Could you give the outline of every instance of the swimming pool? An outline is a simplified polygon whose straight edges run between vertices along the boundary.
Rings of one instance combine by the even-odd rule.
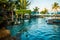
[[[33,18],[29,20],[22,20],[25,22],[19,25],[8,26],[7,28],[11,31],[11,36],[14,36],[12,37],[16,36],[16,40],[60,40],[60,25],[58,24],[48,24],[46,23],[46,19],[44,18]]]

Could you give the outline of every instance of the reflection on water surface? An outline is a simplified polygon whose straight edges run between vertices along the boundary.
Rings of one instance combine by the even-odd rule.
[[[21,39],[22,40],[60,40],[60,25],[56,24],[48,24],[46,23],[46,19],[44,18],[33,18],[35,19],[25,20],[24,19],[24,23],[19,25],[9,26],[8,28],[11,32],[11,36],[16,36],[17,40],[18,40],[19,37],[19,40]]]

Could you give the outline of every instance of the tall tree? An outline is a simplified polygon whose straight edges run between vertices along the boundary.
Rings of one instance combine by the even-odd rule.
[[[27,8],[30,4],[31,2],[28,1],[30,0],[17,0],[16,3],[17,4],[16,7],[18,9],[27,9]]]
[[[20,10],[23,9],[22,11],[24,10],[28,10],[27,9],[31,2],[28,1],[30,0],[19,0],[20,6]],[[22,12],[22,18],[21,16],[22,20],[24,18],[24,14],[26,13]]]
[[[28,5],[29,6],[31,2],[28,1],[30,0],[20,0],[20,9],[27,9]]]
[[[48,13],[48,9],[44,8],[44,13],[47,14]]]
[[[2,21],[0,23],[4,23],[4,21],[7,22],[4,20],[7,20],[7,16],[6,13],[7,15],[7,10],[8,0],[0,0],[0,19],[1,17],[0,21]]]
[[[48,13],[48,9],[44,8],[44,10],[43,10],[39,13],[46,14]]]
[[[0,0],[0,15],[3,15],[1,16],[6,15],[7,11],[7,9],[8,1],[6,0]]]
[[[9,3],[8,7],[9,5],[8,10],[10,11],[12,22],[14,18],[14,10],[16,7],[16,3],[15,5],[16,1],[10,0],[7,2]]]
[[[54,4],[52,6],[52,10],[56,11],[54,12],[57,13],[59,7],[58,3],[54,2]]]
[[[34,9],[34,12],[38,12],[38,9],[40,8],[36,7],[32,9]]]

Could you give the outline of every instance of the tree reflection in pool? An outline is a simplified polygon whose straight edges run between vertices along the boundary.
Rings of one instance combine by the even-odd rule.
[[[11,35],[12,37],[16,36],[16,40],[60,40],[60,25],[56,24],[47,24],[45,18],[35,18],[28,20],[24,20],[24,23],[19,25],[10,26],[6,27],[11,31]]]

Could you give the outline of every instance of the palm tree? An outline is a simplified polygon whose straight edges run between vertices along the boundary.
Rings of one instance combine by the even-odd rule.
[[[7,16],[9,17],[10,15],[12,22],[13,20],[13,13],[15,6],[15,2],[10,0],[9,1],[7,0],[0,0],[0,12],[1,10],[0,15],[2,12],[2,14],[6,16],[4,17],[2,17],[6,19],[7,20],[9,18],[5,18]],[[9,11],[11,12],[9,16],[8,15],[5,15],[5,12],[7,14],[8,10]],[[2,21],[3,21],[3,20],[2,19]]]
[[[52,6],[52,10],[56,11],[54,12],[57,13],[59,7],[58,3],[54,2],[54,4]]]
[[[32,9],[34,9],[33,13],[34,11],[35,15],[35,17],[38,12],[39,8],[37,7],[36,7]]]
[[[20,9],[27,9],[27,7],[31,4],[29,3],[32,3],[27,0],[20,0]]]
[[[25,10],[26,12],[27,8],[30,4],[29,0],[18,0],[14,3],[16,4],[16,9],[21,13],[19,14],[20,15],[16,14],[16,21],[18,18],[17,19],[18,15],[20,18],[19,19],[21,18],[22,20],[24,18]]]
[[[10,8],[12,15],[12,22],[14,20],[13,15],[14,15],[13,11],[14,11],[15,4],[13,3],[12,2],[11,9]]]
[[[7,4],[8,4],[8,1],[7,0],[0,0],[0,17],[1,19],[0,19],[0,24],[2,24],[2,25],[5,23],[6,23],[7,26],[7,19],[9,18],[7,17],[6,13],[7,14]],[[2,23],[3,23],[3,24]]]
[[[4,16],[3,15],[7,16],[6,13],[7,9],[7,5],[8,1],[6,0],[0,0],[0,15]],[[4,17],[2,17],[2,18],[3,18]],[[7,20],[7,19],[6,18],[6,20]],[[2,19],[2,21],[3,21],[3,20]]]
[[[6,10],[8,1],[6,0],[2,0],[4,1],[0,0],[0,14],[1,12],[1,11],[5,13],[4,9],[5,10]]]
[[[38,9],[40,8],[36,7],[32,9],[34,9],[34,12],[38,12]]]
[[[12,21],[14,20],[13,15],[14,13],[13,12],[16,5],[15,6],[15,1],[8,0],[10,1],[8,1],[9,5],[8,9],[11,13],[11,15],[12,19],[11,17]]]
[[[47,14],[48,13],[48,9],[44,8],[44,13]]]
[[[29,0],[18,0],[14,3],[16,4],[16,8],[20,10],[21,9],[25,9],[23,10],[28,9],[26,8],[30,5],[31,1],[30,3]]]
[[[19,0],[20,4],[20,9],[26,10],[28,6],[29,6],[31,2],[28,1],[30,0]],[[24,18],[24,14],[25,14],[23,11],[22,18]]]
[[[44,8],[44,10],[43,10],[39,13],[46,14],[48,13],[48,9]]]

